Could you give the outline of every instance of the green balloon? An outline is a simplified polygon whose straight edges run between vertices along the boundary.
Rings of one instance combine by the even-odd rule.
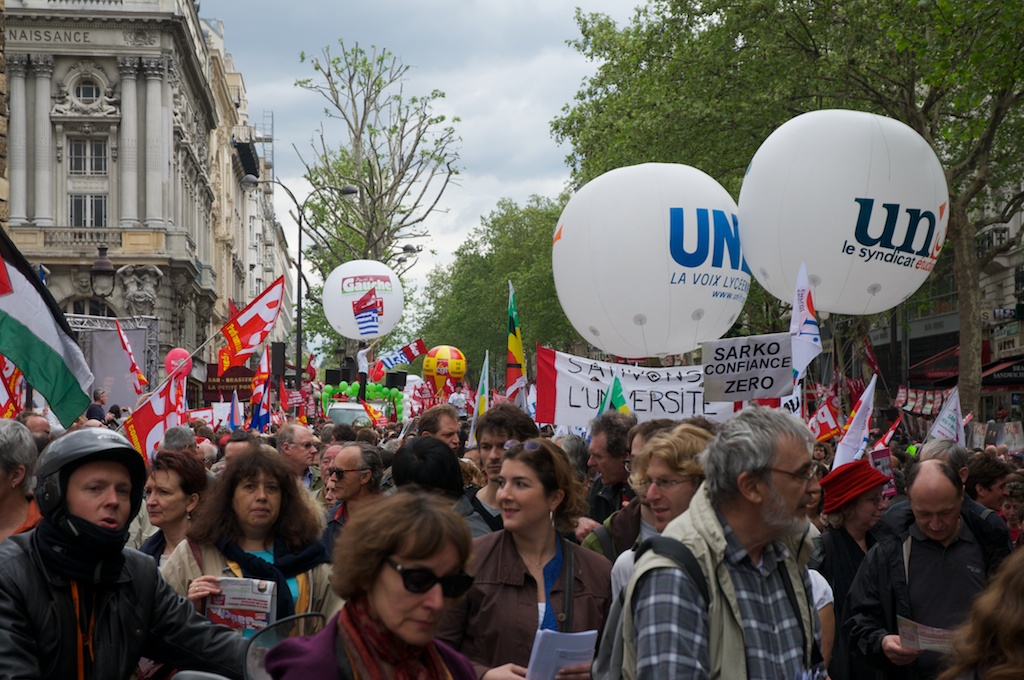
[[[359,385],[350,385],[347,392],[348,396],[353,397],[357,396],[359,392]]]
[[[391,388],[390,393],[391,398],[394,399],[399,399],[402,393],[401,392],[398,388]]]
[[[341,381],[338,386],[338,391],[342,392],[346,392],[350,384],[346,381]]]
[[[325,384],[323,388],[323,395],[329,398],[334,395],[335,388],[329,384]]]

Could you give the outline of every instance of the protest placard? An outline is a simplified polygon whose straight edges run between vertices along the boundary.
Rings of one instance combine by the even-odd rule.
[[[789,397],[793,392],[792,349],[792,337],[787,333],[724,339],[702,343],[702,359],[704,371],[704,396],[708,401],[747,401],[757,399]]]

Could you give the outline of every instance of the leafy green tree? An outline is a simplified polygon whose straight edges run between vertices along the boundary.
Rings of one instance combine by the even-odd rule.
[[[966,0],[931,0],[919,4],[895,0],[786,1],[744,0],[652,0],[622,29],[605,16],[577,14],[581,35],[574,46],[601,66],[552,126],[556,137],[571,143],[570,163],[578,183],[618,166],[648,161],[681,162],[709,172],[736,196],[747,162],[771,131],[797,114],[821,108],[851,108],[882,114],[905,122],[931,144],[943,165],[950,191],[948,238],[953,250],[953,272],[959,293],[960,331],[960,391],[965,412],[977,408],[981,377],[981,263],[1020,244],[1013,238],[997,248],[977,248],[979,234],[1009,222],[1024,204],[1021,99],[1024,94],[1024,4],[1019,0],[989,3]]]
[[[437,267],[430,273],[423,295],[424,317],[420,332],[428,347],[440,344],[455,345],[466,355],[471,379],[476,379],[486,351],[490,351],[490,363],[494,386],[503,383],[507,341],[508,281],[515,287],[526,355],[530,357],[537,342],[562,349],[579,348],[582,341],[565,316],[558,302],[552,273],[551,244],[555,226],[565,203],[533,195],[523,206],[504,198],[456,251],[454,263]]]
[[[429,236],[424,221],[439,210],[441,197],[458,172],[458,138],[453,124],[459,121],[433,111],[445,94],[437,90],[421,96],[406,94],[404,81],[409,70],[392,52],[374,47],[369,50],[339,40],[337,53],[328,45],[317,55],[301,54],[301,60],[311,65],[314,76],[297,81],[295,85],[322,97],[326,124],[313,134],[310,159],[302,158],[305,179],[314,189],[301,203],[288,191],[295,205],[292,214],[305,236],[303,258],[314,266],[323,280],[340,264],[357,259],[378,260],[392,267],[401,277],[416,261],[416,255],[423,247],[415,243]],[[354,341],[342,339],[327,322],[320,305],[322,286],[305,284],[307,305],[303,309],[304,322],[322,351],[333,352],[333,346],[344,346],[350,355],[356,350]],[[340,138],[347,140],[335,147],[330,140]]]

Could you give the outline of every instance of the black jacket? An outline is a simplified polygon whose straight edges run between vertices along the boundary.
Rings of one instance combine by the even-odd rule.
[[[630,500],[635,497],[635,493],[626,482],[612,485],[607,485],[599,478],[593,481],[588,497],[589,511],[588,516],[599,523],[603,523],[612,514],[622,509],[622,501],[623,495]]]
[[[886,635],[898,633],[897,615],[912,618],[903,557],[903,543],[908,536],[913,519],[909,506],[897,507],[883,519],[887,532],[869,552],[857,573],[845,604],[847,615],[843,625],[844,632],[849,636],[852,653],[863,658],[872,666],[884,672],[886,678],[894,680],[917,678],[912,666],[898,667],[890,662],[882,650],[882,640]],[[966,497],[960,516],[971,530],[981,547],[987,576],[991,578],[1002,561],[1009,555],[1010,547],[1005,535],[968,506]]]
[[[95,622],[93,644],[95,655],[92,677],[114,680],[132,677],[140,657],[162,661],[174,667],[209,671],[241,679],[247,641],[234,631],[212,623],[196,613],[189,602],[178,595],[163,580],[152,557],[131,549],[124,549],[125,563],[117,583],[96,586]],[[69,579],[47,570],[39,557],[34,530],[0,542],[0,651],[0,677],[37,678],[59,680],[77,677],[77,626]]]

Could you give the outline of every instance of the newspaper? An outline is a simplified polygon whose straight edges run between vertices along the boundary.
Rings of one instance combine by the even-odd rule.
[[[536,634],[533,648],[526,676],[527,680],[553,680],[560,669],[572,665],[592,661],[597,640],[597,631],[593,630],[577,633],[565,633],[549,630],[539,629]]]
[[[207,596],[206,615],[212,621],[238,630],[249,631],[257,631],[265,628],[276,619],[276,585],[274,581],[259,579],[221,577],[218,582],[221,594]]]
[[[955,631],[924,625],[901,616],[897,616],[900,644],[907,649],[931,651],[948,654],[952,652],[952,638]]]

